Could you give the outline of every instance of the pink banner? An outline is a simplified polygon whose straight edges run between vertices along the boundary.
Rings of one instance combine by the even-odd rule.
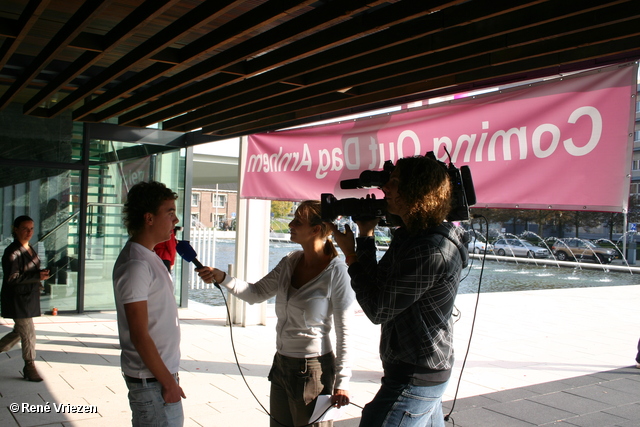
[[[250,136],[246,157],[243,161],[244,175],[240,197],[279,200],[319,199],[321,193],[333,193],[337,198],[365,196],[366,190],[340,190],[340,180],[357,178],[364,169],[380,170],[385,161],[434,151],[439,159],[447,160],[446,149],[457,167],[468,164],[473,177],[478,207],[604,211],[619,212],[627,208],[633,143],[634,98],[637,66],[625,65],[478,97],[472,97],[377,117],[321,126]],[[379,189],[370,191],[381,196]]]

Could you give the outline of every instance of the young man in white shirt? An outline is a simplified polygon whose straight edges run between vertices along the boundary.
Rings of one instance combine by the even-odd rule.
[[[121,367],[129,392],[128,396],[132,414],[132,425],[154,425],[183,426],[184,420],[181,399],[186,397],[179,384],[178,373],[180,358],[180,330],[173,281],[162,261],[153,250],[156,244],[170,239],[172,231],[179,221],[176,215],[176,204],[177,194],[160,182],[143,182],[133,186],[129,191],[123,212],[130,239],[122,250],[114,266],[113,281],[117,312],[119,336],[121,348]]]

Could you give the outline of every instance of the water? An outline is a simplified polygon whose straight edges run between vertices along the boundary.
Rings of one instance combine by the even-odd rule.
[[[486,260],[480,288],[482,292],[495,292],[552,289],[569,288],[637,285],[637,276],[622,272],[606,272],[599,270],[536,265],[520,263],[520,264],[491,261]],[[460,284],[459,293],[464,294],[477,292],[482,262],[478,259],[472,259],[469,266],[462,273],[463,279]],[[228,264],[234,263],[235,251],[235,241],[221,239],[216,241],[216,267],[226,271]],[[189,289],[189,298],[202,303],[213,305],[224,305],[219,289]],[[283,256],[292,251],[301,249],[298,244],[288,243],[270,243],[269,269],[274,268]],[[377,256],[382,257],[385,252],[379,251]]]
[[[215,267],[224,271],[228,271],[228,264],[235,264],[235,241],[228,239],[216,239]],[[189,289],[189,299],[199,302],[211,305],[218,306],[225,305],[219,289],[215,288],[210,289]],[[269,270],[273,269],[284,256],[290,252],[301,249],[300,245],[292,243],[271,242],[270,246],[269,257]],[[224,290],[226,299],[228,293]]]

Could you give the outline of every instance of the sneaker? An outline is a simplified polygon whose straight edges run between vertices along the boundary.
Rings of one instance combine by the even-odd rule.
[[[640,363],[636,363],[636,368],[640,369]]]

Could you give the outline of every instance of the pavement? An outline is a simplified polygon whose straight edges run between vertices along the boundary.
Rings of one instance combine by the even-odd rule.
[[[444,398],[445,415],[455,406],[446,425],[458,427],[580,426],[640,426],[640,369],[635,368],[636,345],[640,336],[640,285],[616,286],[458,295],[456,306],[460,310],[455,329],[456,363],[453,376]],[[130,425],[130,415],[124,382],[119,370],[119,350],[115,312],[93,312],[77,315],[46,315],[36,319],[38,368],[44,382],[32,383],[20,378],[23,365],[19,345],[7,353],[0,354],[0,427],[39,426],[109,427]],[[213,307],[191,301],[188,308],[180,309],[182,340],[181,384],[187,396],[184,402],[185,426],[229,427],[269,426],[269,419],[252,394],[268,409],[269,384],[267,377],[275,348],[275,317],[272,306],[267,305],[267,326],[227,327],[225,307]],[[351,398],[353,404],[340,410],[334,424],[338,427],[357,427],[362,406],[369,402],[380,386],[381,365],[378,355],[379,327],[371,324],[363,313],[358,313],[354,330],[354,358]],[[0,335],[12,329],[11,319],[1,319]],[[231,335],[243,373],[250,390],[239,373],[231,342]]]

